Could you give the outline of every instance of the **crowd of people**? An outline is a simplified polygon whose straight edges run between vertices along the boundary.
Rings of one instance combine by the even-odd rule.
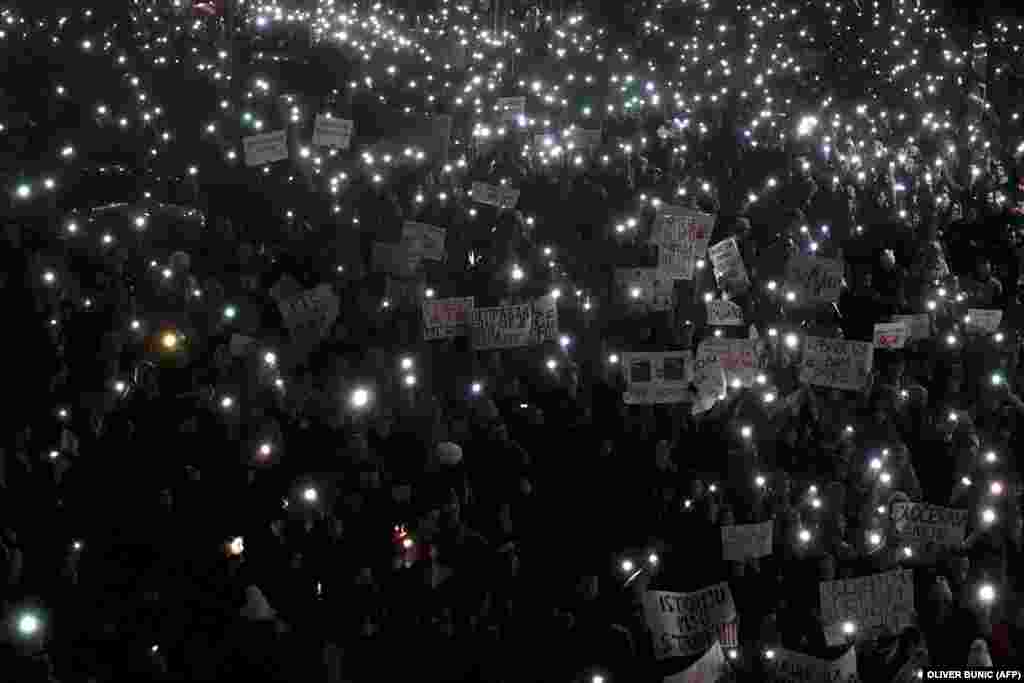
[[[5,11],[7,64],[42,79],[5,94],[1,130],[13,158],[2,267],[11,371],[0,465],[0,587],[6,626],[0,641],[0,679],[14,681],[482,681],[803,680],[785,668],[786,652],[834,662],[853,650],[849,680],[910,683],[928,666],[1014,666],[1024,659],[1018,421],[1024,249],[1019,161],[1006,134],[979,156],[980,139],[914,137],[893,117],[872,120],[869,145],[834,137],[823,150],[804,135],[744,148],[733,129],[763,105],[737,98],[709,117],[685,122],[655,106],[608,108],[587,144],[569,145],[556,116],[539,135],[515,119],[484,123],[437,104],[428,123],[449,115],[444,159],[422,159],[414,146],[382,161],[403,136],[361,137],[409,95],[398,82],[365,91],[361,69],[390,69],[397,57],[364,51],[368,41],[400,44],[402,20],[377,8],[344,9],[350,42],[338,48],[347,77],[303,97],[299,81],[273,86],[275,100],[260,101],[261,73],[289,79],[288,55],[266,49],[266,36],[228,57],[217,19],[150,2],[107,25],[89,10],[41,20]],[[627,403],[630,353],[695,351],[713,339],[757,340],[754,372],[738,377],[718,365],[723,389],[708,396],[690,355],[688,392],[667,402]],[[477,348],[468,322],[437,339],[424,337],[424,304],[472,296],[476,309],[553,300],[557,331],[513,348]],[[238,137],[284,126],[311,102],[305,123],[324,106],[354,125],[353,149],[321,154],[292,141],[291,158],[246,169]],[[664,648],[650,595],[694,592],[726,582],[733,613],[700,651]],[[898,624],[877,604],[833,639],[823,618],[824,583],[910,569],[912,610]],[[670,207],[712,222],[687,279],[668,274],[667,302],[621,282],[616,273],[663,265],[663,222]],[[523,12],[522,25],[536,29],[490,97],[515,94],[549,63],[553,45],[573,44],[584,19]],[[807,338],[869,341],[869,370],[856,387],[832,385],[807,370]],[[397,264],[381,257],[381,245],[400,245],[408,222],[443,228],[443,257]],[[842,264],[837,296],[812,302],[792,279],[794,258]],[[909,539],[895,512],[915,505],[958,516],[951,538]],[[131,108],[181,125],[172,140],[145,128],[133,142],[117,119]],[[54,145],[63,162],[96,156],[59,182],[24,180]],[[288,302],[312,290],[329,303],[311,329],[290,326]],[[730,530],[770,522],[767,551],[735,553]],[[734,239],[745,277],[730,280],[704,249]],[[484,18],[452,9],[416,25],[486,25]],[[899,345],[877,339],[876,324],[912,319]],[[484,204],[473,183],[518,189],[513,200]],[[734,303],[742,324],[710,320],[712,302]],[[229,111],[234,128],[192,115],[202,105]],[[240,22],[235,43],[264,29],[265,11]],[[202,152],[186,128],[218,139]],[[477,61],[498,58],[485,34]],[[127,184],[134,199],[109,205]],[[802,75],[779,88],[810,88]],[[710,652],[724,660],[701,670]]]

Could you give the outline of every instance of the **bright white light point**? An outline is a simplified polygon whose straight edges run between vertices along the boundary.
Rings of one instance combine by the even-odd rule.
[[[471,385],[471,389],[472,393],[476,394],[480,394],[482,390],[482,386],[480,382],[475,382]]]
[[[404,382],[406,386],[411,387],[416,385],[417,380],[415,375],[410,374],[405,376]]]
[[[844,634],[848,636],[853,634],[856,630],[856,625],[852,622],[848,621],[843,623],[842,628]]]
[[[990,584],[985,584],[979,588],[978,595],[980,600],[985,603],[991,603],[995,601],[996,595],[995,588]]]
[[[793,333],[790,333],[785,336],[785,342],[787,347],[791,349],[795,349],[798,345],[799,339],[797,335]]]
[[[995,481],[990,484],[990,493],[995,496],[998,496],[1002,494],[1004,489],[1002,483],[997,481]]]
[[[634,567],[634,563],[631,560],[627,559],[622,561],[621,566],[622,571],[628,573],[633,571]]]
[[[366,406],[369,400],[369,393],[367,389],[363,388],[358,388],[353,391],[351,398],[352,405],[357,408],[361,408]]]
[[[31,185],[23,184],[18,186],[16,191],[18,197],[23,199],[28,198],[31,194]]]
[[[226,396],[221,399],[220,405],[224,409],[230,409],[233,405],[234,401],[230,396]]]
[[[984,523],[989,524],[993,524],[996,520],[996,514],[994,509],[990,508],[986,508],[982,513],[982,519]]]
[[[224,316],[229,319],[234,319],[237,314],[237,309],[233,306],[227,306],[224,310]]]
[[[307,487],[302,494],[304,500],[309,503],[315,503],[318,499],[318,493],[316,489],[312,487]]]
[[[404,370],[410,370],[413,366],[413,359],[409,357],[405,357],[401,359],[401,368]]]
[[[869,536],[869,542],[873,545],[879,545],[882,539],[880,534],[876,532],[872,532]]]
[[[21,634],[27,636],[31,636],[38,632],[41,625],[37,616],[33,614],[24,614],[18,620],[18,629]]]
[[[987,463],[995,463],[997,460],[997,454],[993,451],[989,451],[985,457]]]
[[[546,366],[548,370],[553,371],[557,368],[558,364],[555,359],[548,359],[546,362]]]
[[[260,454],[264,456],[269,456],[272,452],[272,447],[270,443],[266,443],[261,444],[260,449]]]
[[[743,426],[741,429],[741,436],[745,439],[751,438],[752,434],[752,428],[749,426]],[[764,476],[757,477],[759,487],[760,486],[763,485],[764,480]]]

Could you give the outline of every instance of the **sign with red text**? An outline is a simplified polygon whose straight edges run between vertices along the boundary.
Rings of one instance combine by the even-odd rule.
[[[909,330],[904,322],[894,322],[890,323],[876,323],[874,327],[873,337],[874,341],[874,347],[878,349],[902,349],[905,345],[909,338]]]
[[[653,639],[655,655],[658,660],[674,657],[689,656],[707,651],[718,639],[720,626],[736,619],[736,608],[728,583],[723,582],[691,593],[682,593],[663,591],[647,591],[643,596],[644,614]]]
[[[692,280],[697,259],[704,258],[715,223],[715,216],[698,212],[687,208],[668,205],[661,208],[652,231],[651,242],[658,246],[659,259],[658,269],[676,279]]]
[[[423,327],[424,340],[448,339],[468,335],[469,315],[474,308],[474,297],[462,297],[423,301],[422,305]]]

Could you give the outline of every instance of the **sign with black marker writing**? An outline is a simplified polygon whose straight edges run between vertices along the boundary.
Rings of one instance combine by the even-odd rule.
[[[728,583],[723,582],[691,593],[682,593],[663,591],[646,591],[643,600],[646,620],[652,634],[656,659],[662,660],[671,657],[688,656],[704,652],[718,640],[719,627],[736,619],[736,608]]]

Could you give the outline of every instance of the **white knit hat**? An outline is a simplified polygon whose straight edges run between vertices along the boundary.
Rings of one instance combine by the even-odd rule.
[[[988,648],[987,642],[982,639],[977,639],[972,642],[966,665],[969,667],[976,667],[993,668],[993,663]]]
[[[276,611],[272,608],[261,590],[256,585],[251,585],[246,588],[246,604],[240,609],[240,615],[244,618],[251,621],[268,621],[276,618]]]
[[[462,463],[463,454],[460,446],[452,442],[442,442],[438,444],[436,451],[439,462],[444,465],[449,466],[454,466]]]

